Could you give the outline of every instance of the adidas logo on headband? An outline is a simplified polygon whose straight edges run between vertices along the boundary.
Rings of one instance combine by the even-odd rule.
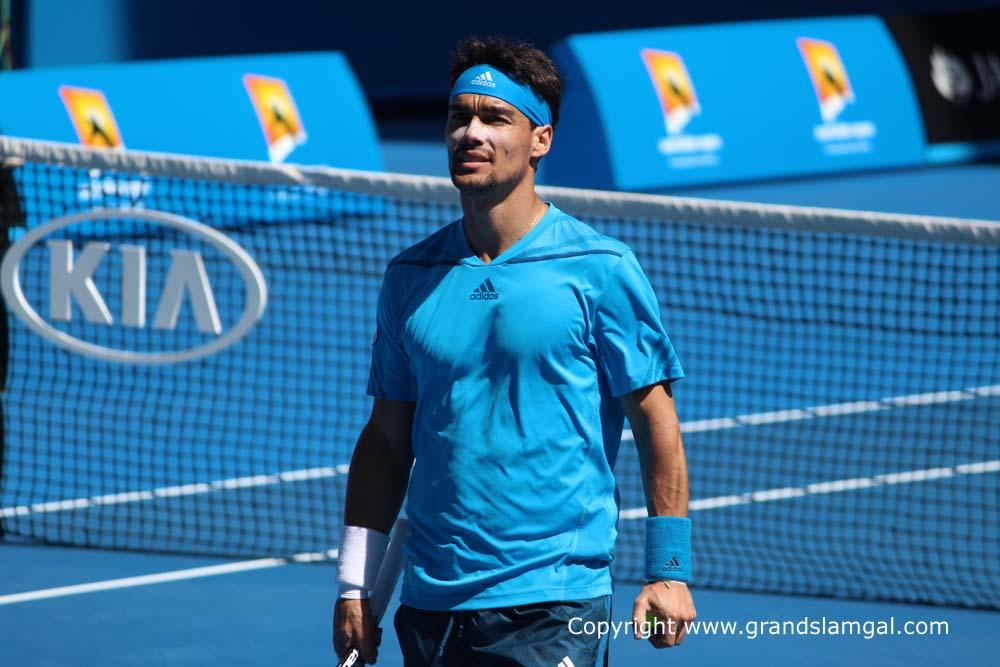
[[[509,104],[520,111],[538,126],[552,123],[552,112],[544,99],[531,85],[512,78],[499,68],[484,64],[479,64],[468,69],[457,77],[450,94],[449,100],[461,94],[483,95],[495,97]]]
[[[493,82],[492,72],[487,71],[474,78],[469,83],[472,85],[477,85],[492,88],[496,88],[496,83]]]

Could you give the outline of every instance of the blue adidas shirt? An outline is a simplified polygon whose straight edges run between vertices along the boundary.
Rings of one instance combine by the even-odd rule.
[[[406,507],[413,530],[405,549],[402,602],[418,608],[436,610],[491,608],[547,601],[584,599],[612,593],[610,565],[617,532],[618,496],[612,471],[625,418],[617,397],[638,388],[684,376],[661,322],[657,300],[632,251],[625,244],[605,236],[551,205],[539,223],[507,251],[485,265],[470,248],[460,221],[450,224],[394,258],[388,265],[379,300],[368,393],[377,398],[416,402],[413,436],[414,463]]]

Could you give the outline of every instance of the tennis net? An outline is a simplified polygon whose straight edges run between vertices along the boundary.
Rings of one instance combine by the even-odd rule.
[[[335,558],[350,453],[371,406],[365,391],[377,293],[385,263],[393,254],[460,216],[456,193],[448,180],[105,151],[0,138],[0,219],[4,225],[3,414],[0,520],[6,533],[58,544],[231,556],[277,555],[312,561]],[[674,388],[689,459],[697,586],[999,608],[1000,592],[1000,225],[992,223],[543,188],[544,198],[633,247],[661,301],[662,315],[688,376]],[[627,432],[616,468],[622,498],[615,572],[620,581],[641,580],[643,498],[637,460]]]

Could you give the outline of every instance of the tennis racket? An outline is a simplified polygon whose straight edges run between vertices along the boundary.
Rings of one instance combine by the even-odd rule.
[[[406,517],[399,517],[393,529],[389,544],[373,589],[369,597],[370,607],[377,628],[388,606],[393,594],[402,569],[403,555],[403,545],[410,532],[410,525]],[[352,649],[342,661],[338,663],[338,667],[356,667],[364,664],[357,649]]]

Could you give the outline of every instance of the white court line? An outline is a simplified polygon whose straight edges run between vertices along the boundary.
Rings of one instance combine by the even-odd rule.
[[[990,385],[963,389],[888,397],[876,400],[848,402],[818,406],[772,411],[710,419],[682,422],[679,427],[684,434],[713,431],[752,426],[767,425],[827,417],[883,411],[889,409],[924,406],[972,400],[978,397],[1000,396],[1000,385]],[[629,441],[634,440],[631,430],[624,430],[622,440]]]
[[[953,467],[910,471],[864,478],[838,480],[809,485],[805,487],[786,487],[755,491],[743,494],[693,500],[689,504],[689,512],[702,511],[734,506],[771,502],[815,494],[823,494],[899,484],[920,482],[956,476],[1000,472],[1000,459],[960,465]],[[133,577],[54,588],[0,596],[0,605],[4,605],[70,595],[138,586],[284,566],[291,562],[308,563],[337,559],[338,551],[334,549],[324,552],[298,554],[290,558],[268,558]],[[619,517],[623,520],[635,520],[647,517],[646,507],[621,510]]]
[[[312,563],[337,559],[339,550],[333,549],[325,552],[298,554],[289,558],[266,558],[244,561],[123,578],[25,592],[0,596],[0,606],[24,602],[93,592],[110,590],[236,573],[284,566],[291,562],[302,563]]]
[[[293,482],[321,479],[347,474],[349,465],[343,464],[333,467],[322,467],[229,479],[90,497],[38,503],[28,506],[0,507],[0,518],[21,517],[36,514],[89,508],[95,506],[149,501],[155,498],[169,498],[204,494],[225,490],[257,488]],[[1000,384],[955,390],[889,397],[873,401],[848,402],[819,406],[766,412],[711,419],[683,422],[680,426],[682,433],[694,433],[805,420],[817,418],[881,411],[888,409],[931,405],[1000,395]],[[625,429],[622,437],[622,441],[634,441],[632,431]]]
[[[982,474],[1000,471],[1000,459],[959,465],[952,467],[943,467],[848,479],[835,480],[811,484],[801,487],[785,487],[753,491],[748,493],[693,500],[689,502],[689,512],[783,500],[811,495],[835,493],[893,485],[931,481],[965,475]],[[645,507],[624,509],[619,513],[622,520],[632,520],[644,518],[648,515]]]
[[[815,483],[802,487],[786,487],[753,491],[742,494],[692,500],[689,504],[689,511],[702,511],[749,504],[783,500],[811,495],[850,491],[888,485],[922,482],[962,475],[1000,472],[1000,459],[945,467]],[[968,400],[977,396],[1000,396],[1000,384],[967,389],[888,398],[877,401],[854,402],[709,420],[681,423],[681,430],[686,433],[724,429],[884,410],[889,408]],[[347,464],[334,467],[316,468],[157,489],[43,503],[0,509],[0,516],[5,517],[83,508],[99,505],[146,501],[155,497],[172,497],[214,492],[223,489],[258,487],[287,482],[327,478],[348,473]],[[0,596],[0,605],[85,593],[283,566],[291,562],[308,563],[338,558],[337,549],[325,552],[298,554],[289,559],[269,558],[63,587]],[[635,520],[647,517],[646,508],[623,509],[620,514],[621,520]],[[630,430],[624,430],[623,441],[634,440]]]
[[[260,559],[146,575],[52,588],[0,596],[0,605],[10,604],[85,593],[146,585],[227,574],[238,572],[271,568],[285,565],[288,561],[282,558],[266,558]]]
[[[208,482],[157,488],[150,490],[127,492],[90,497],[38,503],[28,506],[19,506],[0,508],[0,518],[4,518],[71,510],[83,509],[98,506],[148,501],[157,498],[172,498],[205,494],[219,491],[274,486],[279,484],[328,478],[347,474],[349,466],[344,464],[333,467],[324,467],[290,471],[268,475],[259,475]]]

